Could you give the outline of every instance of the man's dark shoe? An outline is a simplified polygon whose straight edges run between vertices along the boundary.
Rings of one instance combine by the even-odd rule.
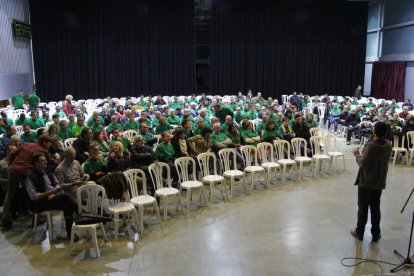
[[[5,218],[7,219],[3,219],[0,223],[0,227],[4,230],[2,231],[6,231],[12,228],[13,224],[12,220],[10,219],[12,218]]]
[[[352,229],[350,232],[352,236],[354,236],[356,238],[361,241],[363,240],[363,236],[359,235],[356,230],[357,229]]]
[[[372,236],[372,242],[378,242],[381,238],[381,234],[374,236]]]

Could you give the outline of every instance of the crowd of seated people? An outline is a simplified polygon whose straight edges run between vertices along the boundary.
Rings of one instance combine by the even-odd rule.
[[[312,98],[295,92],[289,100],[280,105],[277,99],[264,99],[259,91],[255,97],[251,93],[223,98],[218,96],[210,97],[205,96],[171,97],[166,101],[160,96],[153,99],[142,96],[134,100],[129,97],[122,101],[115,101],[109,97],[94,106],[94,110],[87,109],[83,103],[72,107],[72,97],[68,95],[62,105],[56,107],[50,119],[50,111],[42,110],[40,117],[38,107],[31,108],[27,114],[21,113],[14,121],[3,111],[0,120],[0,132],[4,134],[0,141],[0,150],[3,157],[0,168],[1,194],[5,195],[3,215],[0,226],[4,229],[9,229],[21,208],[17,206],[19,201],[16,191],[24,182],[28,184],[25,191],[29,196],[29,209],[34,212],[60,207],[68,217],[73,211],[77,188],[88,180],[95,181],[125,199],[126,185],[120,174],[130,168],[139,168],[148,174],[148,166],[157,160],[170,165],[174,184],[179,185],[174,162],[179,157],[195,157],[199,154],[210,151],[217,154],[219,150],[226,148],[238,149],[242,145],[256,146],[262,142],[273,142],[279,139],[290,141],[296,137],[302,138],[309,142],[311,136],[310,129],[319,126],[322,119],[337,132],[339,124],[346,128],[346,142],[350,142],[352,135],[369,135],[370,131],[361,122],[383,121],[389,125],[390,137],[398,133],[402,135],[409,131],[414,131],[413,105],[408,100],[400,107],[395,101],[375,103],[371,100],[361,103],[357,98],[345,97],[340,101],[338,97],[328,97]],[[122,133],[133,130],[137,134],[129,139]],[[324,105],[325,116],[320,116],[319,105]],[[65,141],[75,138],[71,146],[65,145]],[[17,133],[16,126],[22,126],[22,133]],[[122,183],[117,187],[112,187],[110,183]],[[238,151],[238,161],[242,158]],[[69,196],[61,196],[61,191]],[[149,190],[155,192],[149,184]],[[66,204],[63,210],[62,201]],[[67,223],[72,222],[67,217]]]

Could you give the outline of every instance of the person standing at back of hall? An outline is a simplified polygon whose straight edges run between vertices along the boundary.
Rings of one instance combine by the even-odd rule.
[[[365,145],[362,155],[358,149],[354,149],[353,153],[359,166],[358,174],[355,185],[358,185],[358,203],[357,226],[356,228],[351,230],[351,235],[359,240],[363,240],[364,232],[368,216],[368,207],[371,212],[371,226],[372,242],[376,242],[381,238],[380,221],[381,217],[380,202],[382,191],[386,186],[386,181],[389,161],[391,156],[392,148],[390,142],[384,138],[386,134],[388,127],[384,122],[375,122],[373,129],[373,139]]]

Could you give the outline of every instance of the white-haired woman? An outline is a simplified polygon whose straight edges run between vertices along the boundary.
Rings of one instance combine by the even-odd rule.
[[[62,103],[62,106],[63,110],[67,117],[70,114],[74,114],[74,106],[72,104],[73,96],[71,95],[66,95],[65,99]]]

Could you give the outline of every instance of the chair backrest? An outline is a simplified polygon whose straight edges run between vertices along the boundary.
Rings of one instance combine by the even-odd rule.
[[[156,189],[160,189],[164,187],[163,183],[163,179],[165,179],[167,184],[170,189],[171,187],[171,181],[172,183],[170,168],[168,164],[163,162],[156,162],[152,164],[148,167],[151,178],[151,179]],[[164,169],[166,172],[166,177],[163,176]]]
[[[69,138],[64,141],[64,146],[65,148],[70,147],[71,147],[73,143],[77,138]]]
[[[213,175],[217,175],[217,159],[215,155],[211,152],[206,152],[204,153],[200,153],[197,157],[198,163],[200,167],[203,178],[205,176]],[[211,168],[210,166],[212,162],[213,167]]]
[[[233,162],[233,169],[236,170],[237,168],[236,154],[236,150],[233,148],[229,148],[225,149],[221,149],[219,152],[219,157],[224,170],[225,171],[233,170],[232,169],[231,165]]]
[[[128,180],[130,188],[130,198],[134,197],[139,196],[139,192],[137,182],[138,178],[142,178],[142,184],[143,194],[145,195],[149,194],[147,192],[147,185],[145,173],[140,169],[130,169],[123,172],[123,173]]]
[[[246,146],[241,146],[240,149],[242,153],[245,167],[252,166],[257,166],[258,164],[258,151],[256,147],[251,145],[244,145]]]
[[[313,136],[320,136],[324,135],[322,133],[322,128],[318,127],[313,127],[315,128],[310,128],[310,135]]]
[[[409,150],[410,149],[414,149],[414,131],[409,131],[406,133],[408,145]]]
[[[194,159],[190,157],[180,157],[174,161],[175,166],[179,178],[179,182],[181,183],[192,180],[197,181],[196,174],[196,164]],[[191,180],[190,176],[191,172],[193,176]]]
[[[127,130],[123,132],[123,135],[131,142],[133,141],[133,137],[137,135],[137,131],[130,129],[132,130]]]
[[[274,157],[274,149],[271,143],[266,142],[262,142],[258,144],[257,145],[257,149],[259,153],[259,158],[261,161],[261,163],[271,162],[275,162]]]
[[[285,159],[290,159],[290,144],[288,141],[284,140],[275,140],[274,142],[274,146],[276,150],[277,158],[278,160]]]
[[[324,149],[325,153],[332,151],[336,149],[336,136],[332,134],[328,134],[323,137],[324,139]]]
[[[20,136],[23,132],[23,126],[21,125],[17,125],[19,126],[15,126],[17,132]]]
[[[291,140],[292,148],[293,152],[295,157],[299,157],[304,156],[306,155],[307,143],[306,139],[302,138],[294,138]],[[302,148],[304,153],[302,156]]]
[[[396,147],[400,148],[404,147],[405,141],[405,136],[403,135],[393,134],[393,137],[392,146],[396,148]],[[400,131],[401,134],[401,127],[398,127],[397,125],[396,129]]]
[[[82,202],[82,194],[85,193],[87,194],[87,200],[86,198],[87,203],[86,207],[88,213],[95,215],[103,215],[103,209],[108,206],[108,201],[104,187],[94,184],[87,184],[79,187],[77,194],[78,209],[78,213],[82,213],[82,207],[83,209]]]
[[[310,138],[310,142],[313,156],[314,155],[318,155],[322,154],[322,151],[321,146],[323,143],[323,137],[319,136],[314,136]]]

